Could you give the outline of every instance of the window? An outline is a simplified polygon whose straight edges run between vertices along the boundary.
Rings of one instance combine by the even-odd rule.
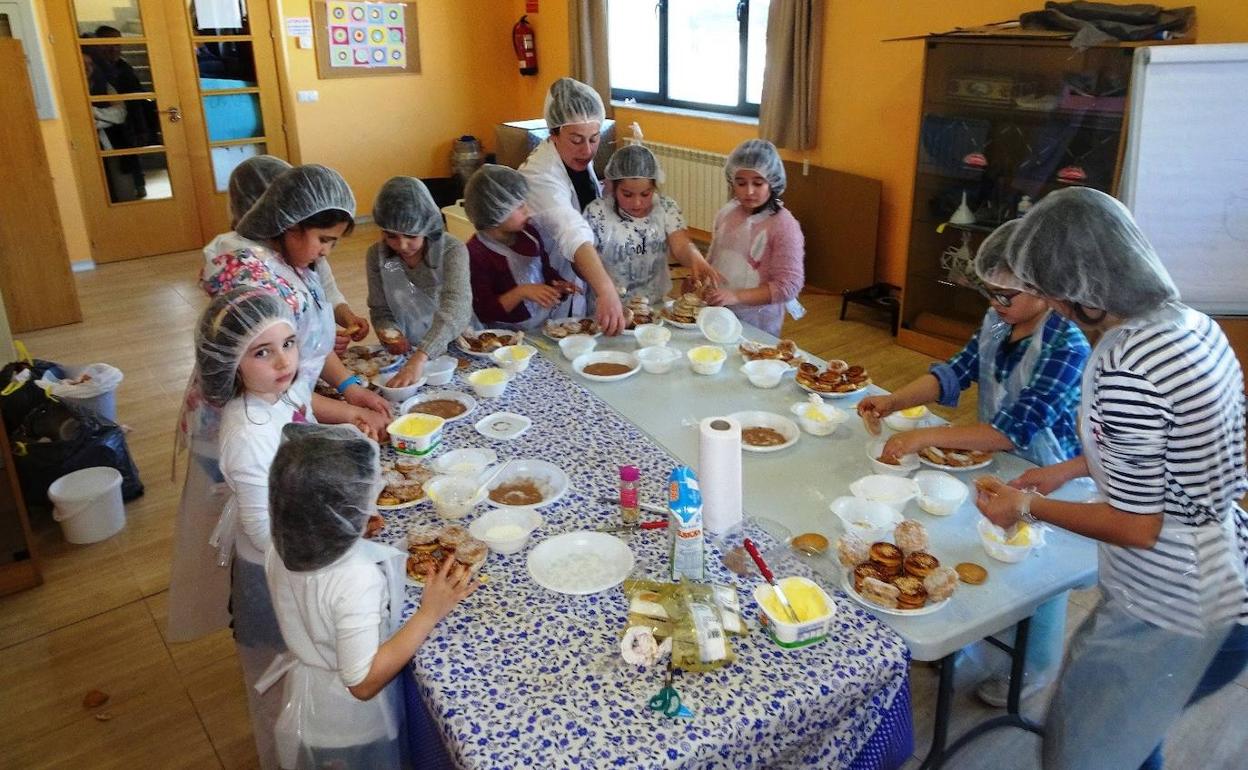
[[[610,0],[608,7],[609,50],[612,98],[705,111],[758,116],[765,58],[768,0]]]

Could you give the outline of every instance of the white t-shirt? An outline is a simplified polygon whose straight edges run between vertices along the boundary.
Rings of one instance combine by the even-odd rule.
[[[235,546],[238,557],[255,564],[264,564],[264,555],[271,542],[269,508],[269,470],[280,443],[282,427],[294,420],[296,407],[284,398],[271,405],[256,396],[236,397],[224,408],[219,436],[220,469],[232,494],[232,501],[236,508],[236,531]]]

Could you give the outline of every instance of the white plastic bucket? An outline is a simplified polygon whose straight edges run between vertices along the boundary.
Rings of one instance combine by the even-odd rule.
[[[59,478],[49,486],[48,495],[54,505],[53,516],[60,524],[66,540],[71,543],[86,544],[101,541],[119,532],[125,525],[125,511],[121,492],[122,476],[116,469],[108,467],[92,467],[73,472]]]

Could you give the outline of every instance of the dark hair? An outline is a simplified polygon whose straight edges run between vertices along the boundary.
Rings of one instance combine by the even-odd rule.
[[[299,222],[296,226],[301,229],[329,229],[343,223],[347,225],[344,235],[349,235],[353,232],[355,225],[354,217],[342,209],[331,208],[317,213]]]
[[[562,126],[557,126],[549,129],[549,133],[553,136],[559,135]]]

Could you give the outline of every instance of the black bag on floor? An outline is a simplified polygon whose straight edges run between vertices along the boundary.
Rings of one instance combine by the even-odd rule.
[[[115,468],[122,474],[122,497],[127,501],[141,496],[144,491],[137,469],[129,453],[123,430],[115,423],[61,401],[47,401],[31,410],[17,429],[10,435],[16,467],[27,504],[49,505],[47,489],[57,478],[80,469],[99,466]]]
[[[7,432],[12,435],[25,418],[35,407],[47,402],[49,398],[43,389],[33,384],[49,371],[59,378],[64,378],[65,374],[60,365],[42,360],[34,359],[30,361],[22,360],[11,362],[0,369],[0,410]],[[10,388],[18,373],[30,369],[29,379],[15,387]]]

